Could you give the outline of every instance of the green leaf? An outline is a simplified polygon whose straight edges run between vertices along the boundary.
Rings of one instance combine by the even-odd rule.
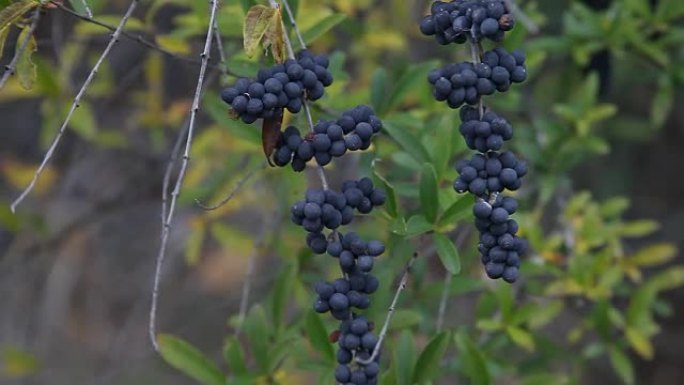
[[[482,353],[468,337],[465,333],[460,333],[455,336],[455,342],[458,347],[464,370],[472,385],[489,385],[491,381],[490,375],[486,363],[486,359]]]
[[[8,5],[0,11],[0,33],[6,29],[11,25],[19,21],[23,16],[23,15],[41,4],[38,0],[19,0]]]
[[[252,308],[245,321],[243,329],[248,338],[252,357],[254,358],[261,373],[267,373],[269,366],[269,342],[271,333],[267,323],[265,311],[261,305],[255,305]]]
[[[397,206],[398,207],[396,195],[395,190],[392,184],[388,181],[380,174],[378,169],[375,165],[376,161],[373,161],[372,167],[376,185],[380,184],[380,187],[386,192],[387,198],[384,207],[390,217],[395,218],[399,215]]]
[[[404,126],[395,124],[397,122],[385,120],[383,123],[383,128],[384,132],[388,133],[392,139],[396,141],[400,146],[416,160],[421,163],[429,162],[430,159],[429,155],[419,139],[409,132]]]
[[[653,244],[641,249],[633,255],[627,258],[627,260],[635,265],[648,267],[663,264],[670,261],[676,256],[677,249],[674,245],[666,243],[662,243],[658,244]]]
[[[425,233],[433,230],[433,225],[426,220],[424,216],[420,215],[414,215],[407,221],[406,226],[406,231],[403,235],[407,237],[411,237]]]
[[[281,269],[276,280],[273,288],[271,304],[271,314],[275,330],[280,331],[284,326],[284,316],[286,308],[291,300],[292,290],[296,277],[296,266],[289,264]]]
[[[6,40],[8,36],[10,30],[9,28],[5,28],[1,30],[0,31],[0,55],[4,52],[4,48]]]
[[[673,106],[674,94],[674,86],[673,81],[666,71],[659,78],[657,91],[653,99],[651,107],[651,122],[656,127],[662,127],[668,117],[669,116]]]
[[[396,348],[394,350],[394,358],[392,362],[393,366],[397,385],[412,385],[411,379],[413,376],[416,359],[416,350],[412,334],[409,330],[403,330],[398,339]]]
[[[223,351],[223,355],[231,374],[238,376],[244,375],[248,372],[243,352],[239,341],[233,336],[228,336],[224,342]]]
[[[626,384],[630,385],[635,383],[635,377],[634,370],[632,364],[629,359],[620,348],[614,346],[609,349],[609,355],[611,363],[615,371],[623,381]]]
[[[224,385],[225,380],[223,374],[220,369],[192,345],[177,337],[165,334],[160,334],[157,338],[161,356],[168,364],[192,378],[206,385]]]
[[[17,41],[21,44],[28,38],[28,41],[25,49],[18,58],[16,69],[18,78],[21,85],[25,90],[30,90],[32,89],[37,76],[36,65],[32,60],[32,55],[37,49],[37,45],[33,35],[27,36],[31,32],[29,27],[23,29],[19,36]]]
[[[471,215],[473,200],[470,196],[466,194],[462,195],[444,211],[440,217],[438,222],[439,226],[445,226],[453,224],[464,218],[468,217]]]
[[[517,327],[510,326],[505,329],[507,333],[513,342],[529,351],[534,351],[535,347],[534,339],[530,333],[522,329]]]
[[[425,74],[429,72],[430,69],[434,68],[435,64],[434,62],[428,62],[409,67],[403,75],[393,84],[396,84],[392,91],[391,95],[387,104],[387,110],[392,110],[397,107],[409,96],[422,84],[427,85]]]
[[[429,163],[425,163],[422,169],[420,183],[420,201],[422,210],[427,220],[432,223],[436,221],[439,205],[438,188],[436,174],[433,166]]]
[[[401,330],[415,326],[421,323],[424,317],[422,313],[416,310],[406,309],[400,309],[395,311],[392,320],[389,330]]]
[[[534,374],[526,377],[522,380],[521,385],[546,385],[550,384],[557,385],[565,385],[571,382],[568,377],[560,373],[541,373],[539,374]]]
[[[422,352],[419,357],[414,370],[412,384],[425,384],[432,380],[437,375],[442,358],[448,347],[451,337],[451,332],[441,332],[433,337]]]
[[[255,5],[249,9],[245,17],[245,21],[243,29],[243,41],[245,52],[249,57],[253,57],[257,50],[268,29],[271,27],[274,22],[280,23],[280,19],[275,17],[276,13],[276,9],[261,5]]]
[[[627,340],[635,351],[643,358],[648,360],[652,359],[654,354],[654,350],[653,346],[647,336],[646,336],[641,332],[637,329],[628,327],[625,331],[626,336]]]
[[[385,69],[379,66],[373,73],[371,79],[370,100],[373,107],[376,113],[382,115],[384,112],[384,106],[387,99],[385,98],[386,93],[387,73]]]
[[[656,231],[659,227],[659,223],[655,221],[651,220],[636,220],[623,224],[620,230],[620,234],[626,237],[640,237],[648,235]]]
[[[453,275],[458,274],[461,269],[461,263],[459,254],[457,249],[452,241],[444,235],[440,233],[433,233],[432,235],[437,251],[437,253],[445,269]]]
[[[330,361],[334,360],[335,355],[333,347],[328,338],[328,334],[318,314],[312,311],[309,311],[306,316],[305,322],[306,326],[305,330],[312,345]]]
[[[307,45],[313,42],[346,19],[346,15],[338,13],[336,14],[329,15],[315,24],[310,28],[302,32],[302,36],[304,40]]]

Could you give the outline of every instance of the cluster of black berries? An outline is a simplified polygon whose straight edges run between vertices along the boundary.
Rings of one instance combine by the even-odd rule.
[[[359,385],[365,384],[370,385],[377,384],[377,377],[380,370],[378,362],[379,360],[379,354],[374,361],[366,365],[358,365],[357,368],[352,370],[348,365],[352,362],[354,356],[362,360],[368,360],[371,356],[378,339],[372,331],[374,327],[373,323],[369,322],[365,317],[354,315],[352,319],[347,319],[341,323],[340,332],[338,339],[338,343],[340,348],[337,353],[337,359],[338,365],[335,371],[335,378],[338,383],[346,385],[348,384]]]
[[[298,171],[303,171],[307,162],[314,158],[320,166],[325,166],[331,162],[333,158],[342,156],[348,151],[366,150],[371,146],[371,137],[382,129],[382,123],[369,106],[361,105],[344,112],[340,118],[335,121],[320,120],[314,127],[314,132],[302,137],[298,129],[292,126],[288,127],[283,133],[277,145],[274,155],[274,163],[278,166],[283,167],[291,163],[293,170]]]
[[[315,254],[324,254],[328,248],[328,240],[322,232],[326,228],[334,231],[340,226],[349,224],[353,219],[355,210],[362,214],[369,214],[374,207],[384,204],[386,197],[384,190],[374,188],[372,181],[368,178],[363,178],[358,181],[344,181],[341,193],[333,190],[313,189],[307,189],[305,199],[297,202],[291,208],[291,222],[303,227],[308,233],[307,238],[307,244]]]
[[[332,74],[328,71],[329,61],[327,55],[313,55],[309,50],[301,50],[297,56],[297,60],[289,59],[283,63],[259,70],[257,79],[240,78],[233,86],[224,89],[221,93],[221,98],[232,107],[234,113],[246,123],[252,123],[261,118],[269,119],[276,116],[279,111],[285,108],[292,113],[298,113],[302,108],[303,104],[302,97],[311,100],[320,99],[324,94],[324,88],[332,84],[333,80]]]
[[[496,42],[502,41],[505,33],[514,27],[514,20],[503,0],[454,0],[449,2],[437,1],[432,4],[431,14],[424,17],[420,24],[420,31],[424,34],[429,36],[434,35],[438,43],[444,45],[452,43],[462,44],[466,42],[469,36],[478,42],[483,38],[488,38]]]
[[[464,138],[466,143],[469,148],[483,153],[500,150],[506,140],[510,140],[513,135],[513,131],[512,127],[505,119],[498,116],[491,110],[484,112],[482,119],[477,108],[468,106],[464,106],[460,111],[460,116],[462,123],[459,129]]]
[[[454,189],[460,193],[467,191],[476,196],[481,197],[486,197],[504,190],[505,189],[512,191],[519,189],[522,183],[521,178],[525,176],[528,170],[526,162],[517,159],[515,155],[510,151],[506,151],[501,153],[495,152],[489,152],[485,154],[476,154],[469,160],[463,160],[458,163],[456,168],[459,173],[459,177],[454,181]]]
[[[500,152],[505,142],[513,137],[513,128],[506,120],[484,107],[480,97],[498,92],[507,92],[513,83],[523,82],[527,77],[524,52],[518,51],[509,53],[501,47],[474,56],[475,62],[466,62],[451,64],[431,71],[428,76],[436,101],[446,101],[451,108],[460,108],[461,125],[459,129],[468,147],[479,152],[470,159],[460,161],[456,167],[459,174],[452,187],[459,193],[468,192],[478,197],[473,210],[480,236],[479,250],[487,275],[492,278],[501,278],[510,283],[517,279],[520,259],[527,249],[527,242],[517,236],[518,226],[516,221],[509,218],[517,209],[517,201],[511,197],[504,197],[499,194],[506,189],[512,191],[520,188],[524,177],[528,171],[526,162],[517,159],[513,153],[508,151]],[[439,44],[470,42],[473,50],[479,53],[479,42],[483,37],[498,42],[503,40],[505,32],[513,28],[514,21],[503,0],[454,0],[449,2],[436,1],[432,4],[431,13],[422,20],[419,30],[426,35],[435,35]]]
[[[336,379],[343,384],[377,384],[377,375],[379,371],[378,358],[367,364],[363,362],[370,359],[378,339],[372,332],[372,325],[363,317],[355,313],[353,309],[362,310],[370,307],[370,296],[379,288],[379,280],[372,272],[374,260],[385,252],[385,244],[376,240],[366,241],[353,231],[343,234],[337,230],[340,226],[348,224],[352,221],[356,211],[362,214],[368,214],[377,206],[384,204],[386,197],[385,191],[375,188],[370,178],[362,178],[357,181],[352,180],[344,181],[340,193],[332,190],[312,189],[307,190],[305,199],[294,204],[292,208],[292,221],[307,231],[307,244],[315,254],[326,253],[337,259],[341,270],[344,276],[331,282],[318,282],[314,288],[317,295],[313,308],[318,313],[330,313],[332,317],[342,322],[338,332],[340,349],[337,354],[338,366],[335,372]],[[367,120],[370,115],[363,113],[360,119]],[[327,236],[322,232],[326,229],[334,230]],[[361,123],[354,116],[355,128]],[[349,365],[355,362],[353,370]]]
[[[493,50],[485,52],[481,63],[464,62],[451,64],[431,71],[428,76],[428,80],[433,86],[433,95],[437,101],[446,101],[450,108],[457,108],[464,104],[474,105],[480,102],[481,95],[491,95],[497,91],[505,92],[510,88],[511,84],[523,82],[527,76],[525,64],[525,56],[520,50],[510,54],[502,48],[497,48]]]
[[[473,208],[473,212],[476,219],[476,226],[480,233],[480,240],[479,249],[481,256],[481,261],[485,267],[486,274],[493,279],[502,278],[507,282],[512,283],[517,279],[520,265],[520,257],[526,252],[527,242],[523,239],[516,236],[518,225],[516,221],[508,217],[517,211],[517,201],[511,197],[503,197],[499,195],[491,204],[487,201],[479,199]]]

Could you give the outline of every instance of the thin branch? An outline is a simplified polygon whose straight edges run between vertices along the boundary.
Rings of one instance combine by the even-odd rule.
[[[535,35],[539,33],[540,29],[536,22],[533,21],[523,10],[519,8],[515,1],[511,0],[504,0],[507,7],[511,12],[514,16],[514,18],[520,21],[531,34]]]
[[[28,46],[28,44],[34,32],[37,27],[40,16],[41,8],[37,7],[32,16],[32,21],[29,27],[28,32],[18,48],[15,52],[14,56],[8,65],[5,66],[5,70],[1,79],[0,80],[0,89],[2,89],[10,76],[14,74],[16,65],[20,57],[21,57]]]
[[[226,57],[220,32],[217,21],[215,21],[213,30],[214,38],[216,41],[217,48],[219,53],[219,70],[221,73],[222,77],[224,77],[228,74],[226,66]]]
[[[177,60],[195,64],[201,65],[202,61],[197,59],[187,57],[176,54],[161,47],[151,42],[140,35],[131,33],[124,30],[121,35],[137,43],[157,51],[174,59]],[[58,2],[51,0],[51,4],[56,5],[59,9],[72,16],[82,20],[107,29],[113,32],[116,28],[115,27],[87,16],[78,13]],[[208,64],[209,67],[213,69],[218,69],[227,74],[238,76],[223,66],[223,68],[219,68],[218,66],[212,64]]]
[[[302,38],[287,0],[282,0],[289,18],[297,36],[300,40],[301,48],[306,50],[306,46]],[[302,103],[309,126],[310,132],[314,132],[314,125],[312,115],[306,99],[302,97]],[[329,187],[323,166],[319,165],[317,167],[317,173],[321,182],[322,186],[327,191]],[[294,51],[291,42],[287,33],[284,33],[284,38],[288,51],[288,55],[290,59],[295,59]],[[268,0],[272,8],[279,8],[278,3],[274,0]]]
[[[155,350],[160,351],[156,339],[156,314],[159,292],[159,287],[161,276],[161,270],[164,260],[172,221],[177,201],[188,166],[189,162],[195,123],[199,106],[206,71],[208,64],[213,37],[213,30],[215,23],[218,5],[218,0],[210,0],[210,18],[203,51],[201,55],[201,65],[193,101],[190,113],[190,117],[188,125],[186,144],[181,166],[171,198],[166,219],[162,227],[161,242],[158,254],[156,260],[156,264],[149,318],[149,336]]]
[[[122,30],[138,3],[138,0],[132,0],[128,8],[111,37],[110,41],[90,72],[78,93],[74,99],[69,111],[64,121],[52,143],[45,155],[41,164],[34,174],[33,178],[28,186],[22,193],[11,205],[11,211],[14,213],[17,207],[33,189],[38,179],[46,167],[51,158],[75,111],[79,107],[80,101],[97,72],[100,66],[118,40]]]
[[[364,360],[357,358],[356,362],[361,365],[368,365],[374,361],[379,353],[382,344],[387,334],[389,324],[394,313],[399,298],[401,294],[406,287],[408,282],[408,277],[411,271],[413,265],[417,259],[419,253],[415,252],[406,266],[390,306],[383,326],[379,335],[378,341],[370,357],[366,360]]]
[[[446,271],[443,285],[443,289],[441,297],[440,302],[436,324],[436,331],[439,332],[442,330],[445,315],[446,311],[446,307],[450,292],[451,283],[453,276],[449,271]],[[463,244],[467,237],[469,233],[469,229],[462,229],[458,234],[454,242],[457,249],[463,247]]]
[[[293,29],[296,35],[299,42],[301,48],[304,49],[306,48],[306,44],[298,27],[293,13],[287,0],[282,0],[284,6],[288,15]]]
[[[83,6],[86,13],[88,17],[92,19],[93,18],[93,14],[86,1],[87,0],[80,0],[80,1]]]
[[[197,199],[195,199],[196,204],[201,208],[206,211],[212,211],[217,209],[223,206],[233,199],[239,190],[259,171],[265,168],[268,162],[264,160],[258,167],[253,168],[239,180],[235,186],[225,198],[219,203],[215,205],[209,206],[205,205]]]

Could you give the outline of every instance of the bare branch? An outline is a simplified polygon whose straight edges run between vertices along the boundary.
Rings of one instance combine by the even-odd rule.
[[[28,46],[28,44],[34,32],[37,27],[40,16],[41,8],[37,7],[32,16],[32,21],[27,34],[24,39],[16,50],[14,56],[8,65],[5,66],[5,70],[1,79],[0,80],[0,89],[2,89],[10,76],[14,74],[16,65],[20,57],[21,57]]]
[[[121,35],[137,43],[159,52],[173,59],[189,63],[201,65],[202,61],[200,60],[179,55],[165,49],[151,42],[140,35],[131,33],[124,30],[121,31]],[[78,13],[68,8],[61,3],[51,0],[51,4],[56,5],[59,9],[72,16],[82,20],[104,28],[113,31],[117,28],[115,27],[87,16]],[[218,69],[223,73],[238,76],[223,66],[219,67],[208,63],[208,67],[214,69]]]
[[[185,149],[180,169],[173,192],[171,194],[171,200],[166,218],[161,231],[161,241],[159,251],[156,260],[156,264],[149,318],[149,336],[155,350],[160,351],[156,339],[156,314],[159,292],[159,287],[161,276],[161,270],[165,257],[166,250],[170,229],[178,198],[189,163],[190,155],[195,124],[204,82],[205,75],[208,64],[214,33],[213,32],[215,24],[218,5],[218,0],[210,0],[210,18],[203,51],[200,56],[201,60],[201,65],[193,101],[190,113],[190,117],[187,130],[187,136]]]
[[[283,0],[283,3],[294,30],[295,30],[296,34],[300,40],[301,48],[306,49],[305,43],[301,36],[290,7],[286,0]],[[303,108],[307,117],[308,125],[309,123],[310,132],[314,132],[314,125],[312,115],[306,99],[303,96],[302,101]],[[321,182],[323,189],[327,191],[329,187],[323,166],[319,165],[317,167],[317,173]],[[291,42],[287,33],[284,33],[284,38],[288,51],[288,55],[290,59],[295,59],[294,51]],[[273,0],[268,0],[272,8],[279,8],[277,1]]]
[[[110,41],[90,72],[78,93],[74,99],[70,109],[64,121],[52,143],[45,155],[41,164],[37,170],[28,186],[16,200],[11,205],[11,211],[15,212],[16,208],[33,189],[38,179],[46,167],[59,143],[60,140],[76,109],[79,107],[80,101],[97,72],[100,66],[118,40],[122,30],[138,3],[138,0],[132,0],[128,8],[111,37]]]
[[[383,326],[379,335],[378,341],[370,357],[366,360],[364,360],[357,358],[356,362],[361,365],[368,365],[374,361],[379,353],[382,344],[387,334],[389,324],[394,313],[399,298],[401,294],[406,287],[408,282],[408,277],[411,271],[413,265],[417,259],[419,253],[415,252],[407,264],[400,280],[393,299],[390,306]]]

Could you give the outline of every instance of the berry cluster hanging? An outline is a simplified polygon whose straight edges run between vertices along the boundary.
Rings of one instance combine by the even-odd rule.
[[[339,344],[335,377],[341,384],[373,385],[378,383],[379,354],[373,355],[379,338],[373,333],[374,325],[358,312],[370,306],[370,296],[379,288],[379,281],[372,273],[375,259],[385,252],[385,244],[376,240],[366,241],[354,232],[341,233],[339,227],[351,224],[356,214],[369,214],[375,207],[383,205],[386,199],[385,191],[374,187],[372,180],[365,177],[358,180],[349,180],[342,183],[341,191],[324,188],[308,188],[304,199],[295,203],[291,209],[291,221],[307,231],[306,244],[314,254],[327,254],[338,260],[341,277],[331,282],[318,282],[314,288],[317,295],[313,307],[317,313],[328,313],[341,322],[339,330],[332,334]],[[221,98],[231,106],[233,115],[246,123],[253,123],[260,119],[264,119],[264,132],[269,127],[275,126],[277,138],[272,148],[265,147],[266,154],[275,166],[283,167],[289,164],[295,172],[303,171],[308,161],[315,160],[318,167],[325,167],[335,158],[351,151],[365,150],[370,147],[372,137],[382,129],[382,123],[369,106],[361,105],[346,111],[335,121],[320,120],[304,136],[296,126],[290,126],[281,132],[280,123],[284,109],[296,114],[305,107],[306,100],[313,101],[321,98],[333,79],[328,69],[329,60],[326,55],[314,55],[307,50],[302,50],[292,59],[259,71],[256,79],[241,78],[221,92]]]
[[[431,71],[428,75],[428,81],[432,86],[433,95],[436,100],[446,102],[449,107],[455,109],[460,108],[461,125],[460,130],[469,148],[478,152],[471,159],[460,161],[457,165],[458,177],[454,182],[454,189],[460,193],[469,192],[477,198],[473,210],[476,226],[480,234],[478,250],[487,275],[493,279],[503,278],[506,282],[512,283],[518,278],[521,256],[526,252],[527,242],[517,236],[518,223],[509,217],[517,211],[517,201],[512,197],[499,195],[505,190],[513,191],[519,189],[528,170],[526,162],[520,160],[510,151],[500,151],[505,143],[513,137],[513,127],[503,118],[484,106],[482,96],[507,91],[513,83],[520,83],[526,79],[525,54],[519,50],[511,53],[500,47],[482,53],[481,42],[485,39],[501,43],[506,32],[514,27],[514,19],[503,0],[454,0],[449,2],[435,1],[431,6],[431,13],[421,20],[420,29],[423,34],[435,37],[438,43],[445,45],[452,43],[461,44],[468,42],[473,53],[473,61],[451,64]]]

